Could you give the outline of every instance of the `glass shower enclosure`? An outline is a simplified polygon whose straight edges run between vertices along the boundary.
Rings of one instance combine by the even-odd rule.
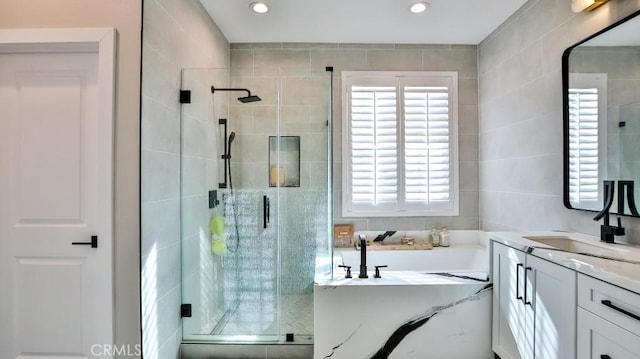
[[[181,221],[183,342],[198,341],[231,343],[282,342],[311,343],[313,339],[313,285],[315,273],[329,270],[331,254],[331,162],[330,73],[310,74],[303,79],[278,75],[270,78],[231,78],[228,69],[184,69],[182,73],[181,110]],[[299,91],[300,81],[306,81],[309,91]]]

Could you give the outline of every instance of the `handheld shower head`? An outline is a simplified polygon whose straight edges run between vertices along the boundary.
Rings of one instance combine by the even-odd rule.
[[[231,132],[229,135],[227,143],[227,147],[226,151],[227,151],[226,155],[227,159],[231,159],[231,145],[235,138],[236,133],[235,132]]]

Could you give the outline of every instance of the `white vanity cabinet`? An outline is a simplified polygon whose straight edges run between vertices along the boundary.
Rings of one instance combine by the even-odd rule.
[[[578,276],[577,352],[578,358],[609,359],[640,359],[640,295],[579,273]]]
[[[502,359],[575,359],[576,289],[576,272],[561,266],[493,241],[492,258],[492,272],[494,287],[493,296],[492,349]]]

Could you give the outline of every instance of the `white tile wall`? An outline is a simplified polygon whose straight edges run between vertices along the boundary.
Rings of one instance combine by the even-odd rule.
[[[561,57],[565,48],[640,8],[640,0],[613,0],[595,11],[575,14],[570,11],[570,1],[558,0],[530,0],[479,45],[479,60],[480,116],[479,121],[480,223],[483,230],[540,230],[563,229],[598,235],[599,224],[591,220],[593,214],[565,209],[562,203],[562,112]],[[623,219],[630,232],[629,238],[639,241],[638,232],[640,221],[636,219]]]
[[[477,47],[468,45],[431,45],[357,44],[275,44],[231,44],[232,83],[236,85],[256,86],[256,81],[267,81],[274,77],[282,77],[281,131],[285,134],[301,135],[302,158],[317,161],[325,160],[324,144],[326,140],[321,134],[326,130],[326,104],[328,84],[325,67],[334,66],[334,136],[334,215],[336,223],[354,223],[357,230],[386,229],[424,229],[433,223],[446,224],[455,229],[478,229],[478,114]],[[461,213],[460,217],[416,218],[385,218],[367,219],[341,218],[340,202],[341,198],[341,125],[342,121],[340,72],[346,70],[439,70],[458,71],[459,81],[459,117],[460,153]],[[304,184],[307,177],[311,179],[310,185],[315,188],[326,181],[314,175],[323,166],[302,164],[301,169]],[[246,157],[259,148],[251,151],[244,151],[236,160],[249,160],[256,165],[260,159]],[[261,95],[270,96],[266,87],[255,91],[251,90]],[[254,132],[263,136],[269,129],[254,128]],[[255,138],[251,146],[259,146],[259,139]],[[243,106],[232,106],[232,113]]]
[[[142,277],[143,300],[148,297],[142,308],[144,358],[178,358],[178,346],[183,336],[179,316],[179,306],[181,302],[180,271],[180,108],[177,95],[181,84],[181,70],[185,68],[229,68],[229,44],[197,0],[145,0],[143,20],[142,129],[142,250],[143,260]],[[202,196],[192,198],[187,205],[205,200],[207,175],[203,155],[207,150],[206,140],[200,135],[208,132],[210,128],[192,116],[185,122],[188,141],[185,145],[186,153],[193,156],[183,164],[198,175],[190,178],[185,185],[186,194]],[[151,257],[156,258],[156,262],[147,261]],[[194,215],[193,220],[202,219]]]

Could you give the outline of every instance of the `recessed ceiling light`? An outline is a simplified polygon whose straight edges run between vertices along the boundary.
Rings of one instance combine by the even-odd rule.
[[[267,13],[269,10],[269,9],[266,3],[260,2],[254,2],[249,5],[250,9],[255,12],[261,14]]]
[[[410,5],[410,11],[415,14],[421,13],[425,11],[429,6],[429,4],[425,2],[417,2]]]

